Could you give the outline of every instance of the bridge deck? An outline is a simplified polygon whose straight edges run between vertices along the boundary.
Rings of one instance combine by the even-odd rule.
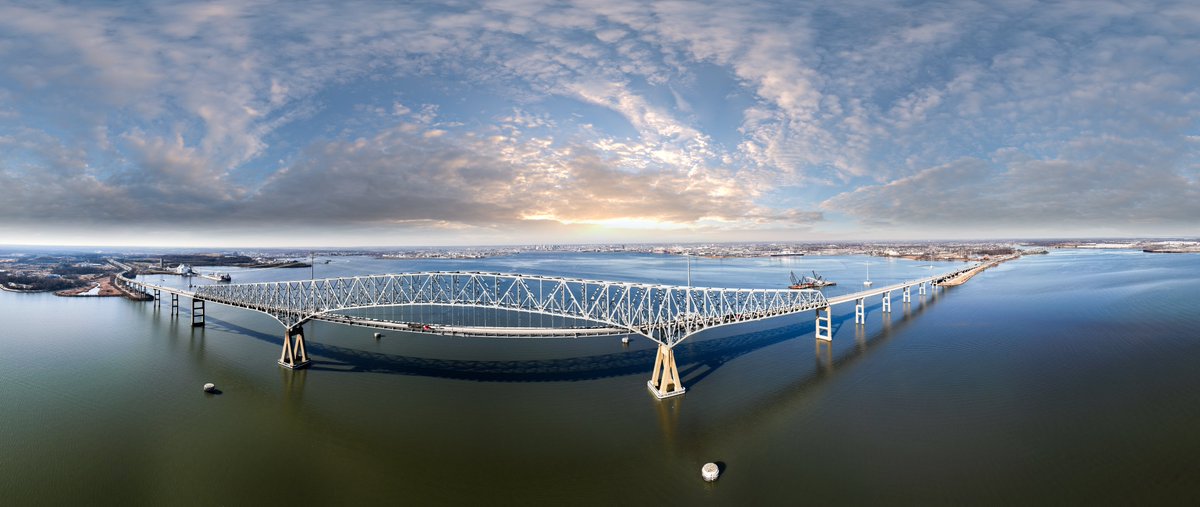
[[[486,337],[537,338],[555,338],[593,336],[608,336],[630,334],[628,329],[612,327],[548,328],[536,327],[505,327],[483,326],[466,326],[401,322],[376,319],[332,313],[316,315],[312,319],[361,327],[418,333],[457,336]]]
[[[849,294],[826,298],[830,306],[857,300],[872,296],[881,295],[888,292],[900,291],[907,287],[917,286],[923,283],[933,282],[939,279],[947,278],[946,273],[937,275],[877,288],[870,289]]]

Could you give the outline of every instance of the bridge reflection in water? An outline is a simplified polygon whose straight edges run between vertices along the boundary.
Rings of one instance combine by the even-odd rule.
[[[817,342],[831,341],[835,331],[832,306],[854,301],[856,325],[864,325],[868,298],[879,297],[883,315],[890,315],[892,292],[902,291],[905,304],[911,300],[910,289],[917,286],[920,295],[936,289],[938,282],[955,279],[978,266],[971,267],[829,299],[818,291],[690,287],[492,273],[437,272],[363,276],[288,282],[204,285],[192,291],[155,285],[121,275],[118,282],[123,288],[153,295],[156,304],[161,304],[161,293],[170,293],[172,314],[178,314],[180,296],[192,298],[192,326],[205,327],[207,301],[267,313],[285,326],[279,365],[289,368],[330,367],[310,360],[309,351],[357,369],[456,378],[497,381],[573,380],[630,374],[654,363],[648,389],[660,399],[684,393],[683,379],[694,372],[691,365],[709,365],[708,370],[688,380],[693,384],[729,359],[796,334],[755,333],[691,344],[681,370],[674,350],[689,337],[706,330],[814,311]],[[394,356],[305,342],[303,324],[314,319],[359,326],[429,334],[533,339],[625,334],[642,336],[658,344],[656,349],[570,359],[523,361],[465,361]],[[398,322],[354,315],[348,311],[387,307],[412,307],[467,308],[530,315],[524,324],[459,325],[455,323],[410,321]],[[535,327],[535,319],[543,325],[547,317],[555,327]],[[239,329],[244,335],[265,336],[247,329]]]

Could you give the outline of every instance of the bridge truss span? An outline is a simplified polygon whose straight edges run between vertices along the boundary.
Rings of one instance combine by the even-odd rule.
[[[700,330],[727,324],[767,318],[824,307],[828,303],[819,291],[707,288],[624,282],[615,282],[529,275],[468,272],[424,272],[346,277],[301,281],[208,285],[197,288],[195,296],[209,301],[256,310],[272,315],[289,328],[333,312],[362,308],[422,305],[486,308],[577,319],[593,323],[598,327],[621,330],[645,336],[663,346],[672,347]],[[578,335],[578,330],[563,330],[566,336]]]
[[[815,335],[818,340],[832,341],[832,305],[855,302],[855,324],[865,324],[867,298],[882,297],[882,312],[891,312],[892,291],[903,291],[903,303],[911,302],[910,288],[917,287],[920,295],[946,281],[957,283],[982,268],[977,265],[890,285],[827,298],[818,290],[716,288],[605,281],[535,275],[471,272],[425,272],[356,276],[296,281],[202,285],[193,291],[155,285],[121,275],[118,280],[123,288],[142,292],[157,303],[162,292],[170,293],[173,315],[178,314],[179,296],[192,298],[192,326],[203,327],[205,301],[259,311],[275,317],[286,329],[279,364],[289,368],[299,368],[309,364],[304,342],[303,323],[318,320],[368,327],[456,336],[554,338],[628,334],[641,335],[659,344],[649,390],[660,399],[684,393],[673,349],[689,337],[707,329],[815,310]],[[386,321],[348,314],[346,310],[401,306],[438,306],[488,309],[548,316],[573,321],[572,326],[550,327],[471,326]]]

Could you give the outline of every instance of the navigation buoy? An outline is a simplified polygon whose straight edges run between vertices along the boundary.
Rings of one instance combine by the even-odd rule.
[[[204,392],[208,393],[212,393],[216,391],[216,387],[215,384],[211,383],[206,383],[203,387]]]
[[[712,482],[718,478],[719,474],[719,467],[714,463],[709,462],[705,464],[702,468],[702,476],[705,481]]]
[[[384,336],[383,334],[379,332],[375,332],[374,334],[374,338],[378,340],[379,339],[380,339]]]
[[[629,337],[626,336],[621,339],[622,344],[628,345],[630,341]]]

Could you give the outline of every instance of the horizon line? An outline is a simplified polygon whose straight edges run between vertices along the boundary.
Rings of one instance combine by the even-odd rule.
[[[1189,240],[1200,241],[1200,236],[1168,235],[1148,235],[1144,236],[1044,236],[955,239],[943,238],[917,239],[856,239],[796,240],[728,241],[686,241],[654,242],[640,241],[529,243],[485,244],[369,245],[329,246],[268,246],[264,245],[248,246],[213,245],[150,245],[76,244],[70,243],[52,244],[0,243],[0,248],[109,249],[174,249],[178,250],[195,249],[247,249],[312,251],[319,250],[355,250],[455,248],[524,248],[540,246],[562,247],[571,246],[603,246],[626,245],[655,246],[684,245],[692,246],[707,245],[815,244],[881,243],[978,242],[1076,241],[1128,240]]]

